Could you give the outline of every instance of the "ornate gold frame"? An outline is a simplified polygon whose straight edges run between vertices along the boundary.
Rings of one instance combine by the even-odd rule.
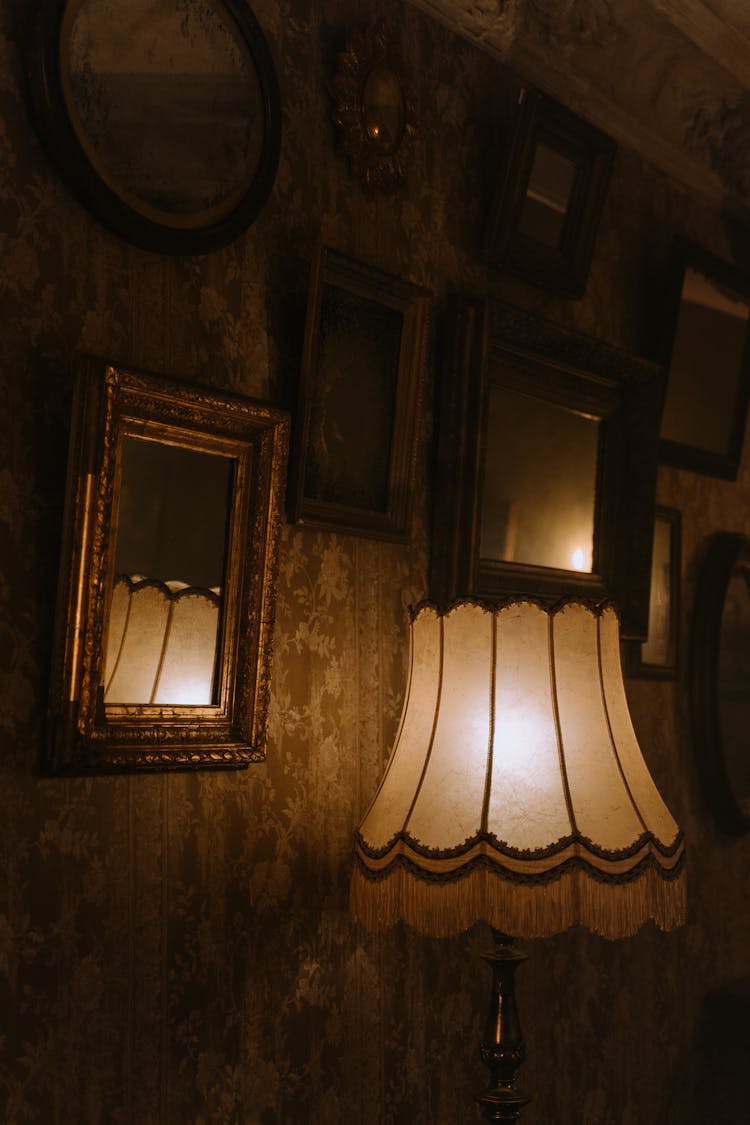
[[[405,178],[407,157],[416,132],[415,107],[403,88],[401,77],[403,69],[393,44],[393,32],[384,19],[380,19],[374,25],[352,37],[339,57],[339,71],[329,83],[329,90],[334,102],[333,121],[340,131],[343,149],[348,159],[352,173],[359,179],[366,190],[374,193],[390,191],[402,184]],[[397,145],[392,149],[385,150],[370,134],[366,126],[363,101],[367,79],[379,67],[391,72],[399,84],[403,110],[403,129]]]
[[[111,772],[219,767],[240,768],[264,758],[279,535],[288,442],[288,417],[284,411],[247,399],[89,360],[77,372],[74,394],[49,709],[49,734],[45,766],[53,773]],[[108,602],[112,590],[122,438],[126,436],[144,436],[199,451],[219,453],[232,461],[232,483],[228,504],[227,558],[219,636],[216,704],[196,706],[153,704],[105,704],[102,688]]]

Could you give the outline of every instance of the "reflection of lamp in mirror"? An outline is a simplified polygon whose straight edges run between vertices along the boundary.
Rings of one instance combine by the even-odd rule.
[[[109,612],[104,691],[104,704],[214,705],[217,641],[220,631],[227,534],[227,497],[232,478],[232,458],[184,446],[127,435],[122,440],[115,569],[117,574]]]
[[[134,579],[120,575],[115,584],[110,612],[105,669],[104,703],[138,703],[200,706],[215,703],[214,692],[217,636],[219,622],[220,590],[198,589],[177,581],[166,583],[151,579]]]
[[[353,915],[371,929],[384,929],[400,919],[435,937],[456,934],[483,920],[495,928],[496,948],[487,958],[493,968],[494,990],[481,1056],[491,1072],[491,1087],[479,1100],[489,1121],[517,1121],[528,1098],[515,1087],[515,1074],[524,1052],[513,989],[514,973],[523,958],[507,935],[542,936],[560,932],[578,923],[610,939],[631,935],[650,918],[665,930],[683,923],[685,908],[682,835],[656,789],[641,753],[629,715],[620,665],[618,616],[610,606],[596,610],[575,601],[549,612],[535,602],[518,600],[492,610],[464,601],[442,615],[427,605],[412,621],[410,678],[396,744],[381,786],[357,833],[351,901]]]
[[[597,468],[601,433],[598,421],[588,415],[503,386],[491,386],[488,396],[481,517],[480,548],[482,558],[558,569],[591,572],[594,541]]]
[[[571,553],[571,565],[572,569],[581,572],[590,572],[592,568],[591,549],[586,550],[581,546],[576,546]]]

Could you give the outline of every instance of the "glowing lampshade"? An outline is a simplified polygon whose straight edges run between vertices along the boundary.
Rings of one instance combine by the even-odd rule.
[[[612,608],[594,609],[573,601],[551,612],[533,602],[518,600],[493,609],[462,602],[442,616],[430,606],[422,609],[412,621],[410,678],[396,745],[380,788],[356,835],[356,863],[351,886],[351,911],[370,929],[384,928],[402,919],[426,934],[453,935],[483,920],[506,933],[531,937],[559,932],[578,922],[609,938],[632,934],[649,918],[666,930],[684,922],[685,900],[683,837],[656,789],[640,751],[628,711],[620,662],[618,617]]]
[[[207,705],[212,703],[220,600],[219,592],[189,586],[180,582],[163,582],[147,578],[119,576],[114,587],[109,619],[106,661],[104,703],[136,704]]]

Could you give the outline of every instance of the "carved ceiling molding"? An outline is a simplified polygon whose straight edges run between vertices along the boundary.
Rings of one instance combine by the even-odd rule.
[[[742,200],[747,200],[750,195],[750,123],[747,110],[743,111],[738,106],[722,103],[713,111],[703,108],[698,109],[686,132],[686,139],[696,150],[705,154],[732,194]]]
[[[743,85],[748,82],[748,60],[750,56],[750,7],[745,0],[651,0],[647,0],[651,8],[662,16],[698,48]]]
[[[413,6],[419,8],[463,37],[484,47],[490,53],[505,58],[511,50],[518,36],[524,17],[525,0],[446,0],[411,0]]]
[[[604,0],[411,0],[412,4],[503,61],[521,77],[574,110],[687,189],[715,206],[730,195],[744,204],[750,179],[750,164],[743,154],[750,150],[750,3],[743,0]]]
[[[538,34],[550,48],[570,54],[578,44],[593,44],[601,49],[612,45],[616,31],[616,25],[611,0],[526,0],[524,7],[524,34]]]

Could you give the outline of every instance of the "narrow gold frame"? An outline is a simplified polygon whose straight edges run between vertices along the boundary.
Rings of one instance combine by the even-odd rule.
[[[265,757],[265,732],[269,693],[279,536],[288,443],[289,419],[284,411],[244,398],[88,359],[77,372],[74,392],[49,707],[49,732],[44,766],[52,773],[122,772],[215,767],[242,768]],[[229,457],[235,463],[228,512],[227,562],[220,630],[217,703],[205,706],[104,704],[102,686],[108,601],[112,592],[122,438],[134,434]]]

